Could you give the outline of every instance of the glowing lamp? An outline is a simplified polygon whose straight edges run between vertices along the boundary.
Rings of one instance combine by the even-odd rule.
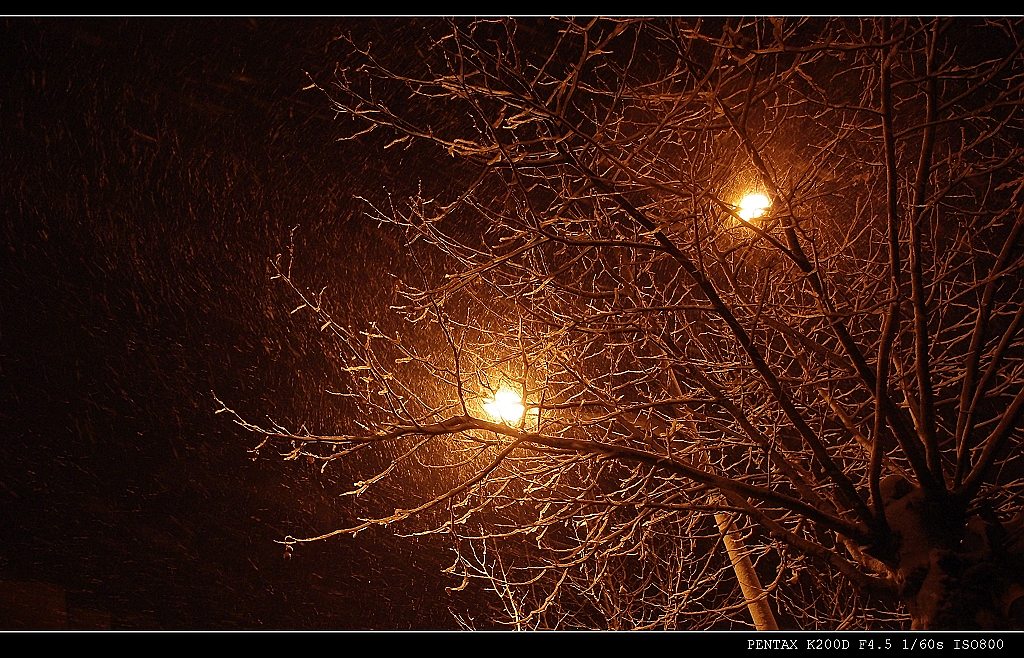
[[[503,387],[496,392],[490,401],[484,402],[483,409],[496,421],[511,425],[518,423],[525,413],[525,408],[521,396],[513,390]]]
[[[746,221],[748,221],[762,217],[771,206],[771,201],[768,196],[762,193],[749,193],[740,200],[737,213],[739,217]]]

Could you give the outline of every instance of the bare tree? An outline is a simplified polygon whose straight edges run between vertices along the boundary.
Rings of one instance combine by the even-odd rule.
[[[908,19],[467,20],[423,25],[427,35],[412,62],[390,44],[347,41],[357,62],[323,85],[350,138],[403,158],[427,158],[448,188],[398,201],[368,200],[369,215],[415,265],[397,282],[393,317],[358,326],[333,315],[328,302],[291,274],[288,255],[275,260],[276,271],[334,347],[345,380],[328,384],[354,409],[342,426],[322,432],[256,424],[222,407],[288,457],[306,455],[368,469],[353,491],[360,500],[403,498],[403,505],[306,541],[390,525],[449,536],[456,550],[455,586],[482,580],[516,627],[694,628],[747,626],[756,607],[800,628],[944,628],[1020,628],[1024,623],[1021,425],[1024,385],[1021,267],[1024,263],[1024,24],[1019,20]]]

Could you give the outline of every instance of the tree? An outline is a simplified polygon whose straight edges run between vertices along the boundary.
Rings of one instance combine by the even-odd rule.
[[[1024,403],[1024,296],[1020,274],[1024,259],[1024,24],[1018,19],[759,19],[495,20],[426,21],[415,61],[385,45],[346,40],[355,61],[323,85],[348,139],[421,165],[422,189],[405,200],[366,199],[369,216],[406,257],[390,317],[364,322],[336,317],[324,292],[315,295],[291,272],[292,255],[275,259],[276,273],[331,343],[341,380],[328,385],[350,409],[341,427],[315,431],[234,419],[291,458],[307,456],[367,470],[352,492],[361,500],[403,500],[399,509],[371,512],[363,523],[298,542],[393,525],[449,536],[458,556],[450,570],[460,586],[482,579],[514,626],[636,628],[738,627],[750,623],[748,605],[761,598],[786,626],[836,628],[958,628],[1024,627],[1021,407]],[[731,564],[745,557],[761,582],[744,597]]]

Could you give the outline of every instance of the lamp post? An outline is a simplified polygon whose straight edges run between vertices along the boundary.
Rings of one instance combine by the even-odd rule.
[[[752,562],[746,551],[741,534],[733,519],[732,515],[726,512],[717,512],[714,516],[727,553],[736,576],[756,630],[778,630],[778,626]],[[511,426],[519,423],[526,410],[522,397],[511,388],[501,387],[493,395],[491,399],[483,403],[484,410],[494,420]],[[678,390],[678,383],[673,375],[671,380]]]
[[[742,536],[730,513],[723,511],[713,514],[728,556],[756,630],[779,630],[777,623],[755,569],[745,547]],[[677,395],[683,397],[682,389],[673,370],[669,368],[669,380]],[[712,496],[722,503],[727,502],[724,495],[720,493]],[[762,206],[760,215],[766,210],[767,206]]]

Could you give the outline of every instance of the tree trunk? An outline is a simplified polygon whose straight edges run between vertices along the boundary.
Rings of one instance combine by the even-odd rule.
[[[929,499],[925,492],[902,481],[894,485],[890,481],[886,498],[886,516],[895,538],[897,557],[896,571],[901,597],[908,607],[914,630],[1005,630],[1024,629],[1024,534],[1024,524],[1020,517],[1007,524],[1000,523],[993,514],[977,514],[970,517],[947,502],[941,503]]]

